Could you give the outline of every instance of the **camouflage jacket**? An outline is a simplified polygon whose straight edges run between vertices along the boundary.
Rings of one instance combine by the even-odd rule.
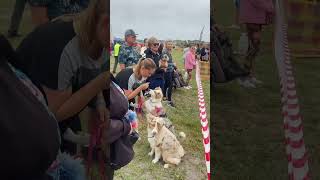
[[[132,46],[127,46],[129,45],[125,44],[121,46],[120,49],[118,57],[119,64],[125,64],[125,67],[128,67],[138,63],[138,62],[141,57],[140,53],[136,50],[136,48]]]

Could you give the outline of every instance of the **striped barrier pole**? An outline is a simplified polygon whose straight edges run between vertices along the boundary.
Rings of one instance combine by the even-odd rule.
[[[306,180],[311,179],[309,170],[308,163],[307,151],[304,143],[303,134],[302,115],[301,117],[300,110],[296,89],[295,80],[293,74],[293,70],[290,59],[290,53],[288,45],[287,31],[288,27],[286,23],[284,23],[283,13],[281,10],[281,1],[277,0],[276,7],[276,22],[275,45],[275,52],[278,69],[279,73],[281,90],[282,116],[283,116],[284,124],[285,139],[286,151],[288,162],[288,174],[290,180]]]
[[[205,153],[205,157],[207,172],[208,180],[210,180],[210,140],[209,123],[207,117],[206,109],[205,104],[205,100],[202,85],[200,76],[199,65],[197,61],[196,70],[196,80],[198,91],[198,95],[199,111],[199,115],[202,128],[203,142]]]

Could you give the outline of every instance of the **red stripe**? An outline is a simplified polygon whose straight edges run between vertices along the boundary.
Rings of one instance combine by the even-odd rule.
[[[299,107],[298,104],[289,104],[287,105],[288,109],[295,109]]]
[[[204,143],[207,144],[209,144],[210,141],[209,136],[208,137],[204,139]]]
[[[287,130],[289,129],[289,127],[288,123],[284,123],[284,129]]]
[[[205,153],[205,157],[206,161],[210,161],[210,153]]]
[[[298,98],[297,95],[288,95],[288,97],[287,95],[288,99],[297,99]]]
[[[302,137],[301,139],[296,141],[290,140],[290,142],[289,143],[292,148],[297,149],[301,148],[304,144],[304,141]]]
[[[288,115],[289,119],[292,121],[296,121],[300,119],[301,117],[302,116],[298,113],[297,115]]]
[[[292,161],[293,164],[293,167],[296,168],[302,168],[307,162],[308,157],[307,159],[307,153],[305,153],[303,157],[300,159],[296,159],[298,160],[293,159],[293,163]]]
[[[289,180],[294,180],[293,173],[290,173],[289,176]]]
[[[287,158],[290,163],[292,160],[292,155],[291,154],[287,154]]]
[[[290,142],[290,138],[285,138],[285,145],[288,145]]]
[[[291,132],[296,134],[301,132],[299,131],[302,131],[303,127],[301,123],[298,127],[293,127],[288,125],[287,129]]]
[[[310,180],[311,179],[311,175],[309,170],[306,175],[303,179],[304,180]]]
[[[203,131],[208,131],[208,126],[204,126],[206,127],[202,127]]]

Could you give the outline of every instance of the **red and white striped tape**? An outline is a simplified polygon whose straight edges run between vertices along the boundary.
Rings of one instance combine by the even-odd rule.
[[[208,180],[210,180],[210,140],[209,123],[207,117],[206,109],[205,104],[205,100],[202,85],[200,76],[200,72],[198,63],[197,62],[196,69],[196,80],[198,91],[199,112],[200,121],[202,126],[203,142],[205,152],[205,156],[206,166],[207,170]]]
[[[307,151],[304,143],[303,136],[302,115],[301,117],[300,111],[293,72],[293,69],[290,60],[290,53],[288,45],[287,34],[287,25],[284,21],[283,16],[281,9],[282,1],[277,0],[276,9],[277,14],[276,18],[275,47],[275,52],[278,69],[280,78],[281,92],[282,113],[284,121],[285,141],[287,158],[288,160],[288,174],[290,180],[305,180],[310,179],[310,174],[309,170],[308,163]]]

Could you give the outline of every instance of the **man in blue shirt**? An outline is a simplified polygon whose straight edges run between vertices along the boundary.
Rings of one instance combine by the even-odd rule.
[[[125,33],[125,43],[121,46],[118,57],[118,61],[120,65],[120,70],[130,67],[135,64],[137,64],[139,60],[141,57],[140,52],[136,52],[138,51],[134,48],[134,45],[136,41],[136,35],[137,35],[132,29],[128,29]]]

